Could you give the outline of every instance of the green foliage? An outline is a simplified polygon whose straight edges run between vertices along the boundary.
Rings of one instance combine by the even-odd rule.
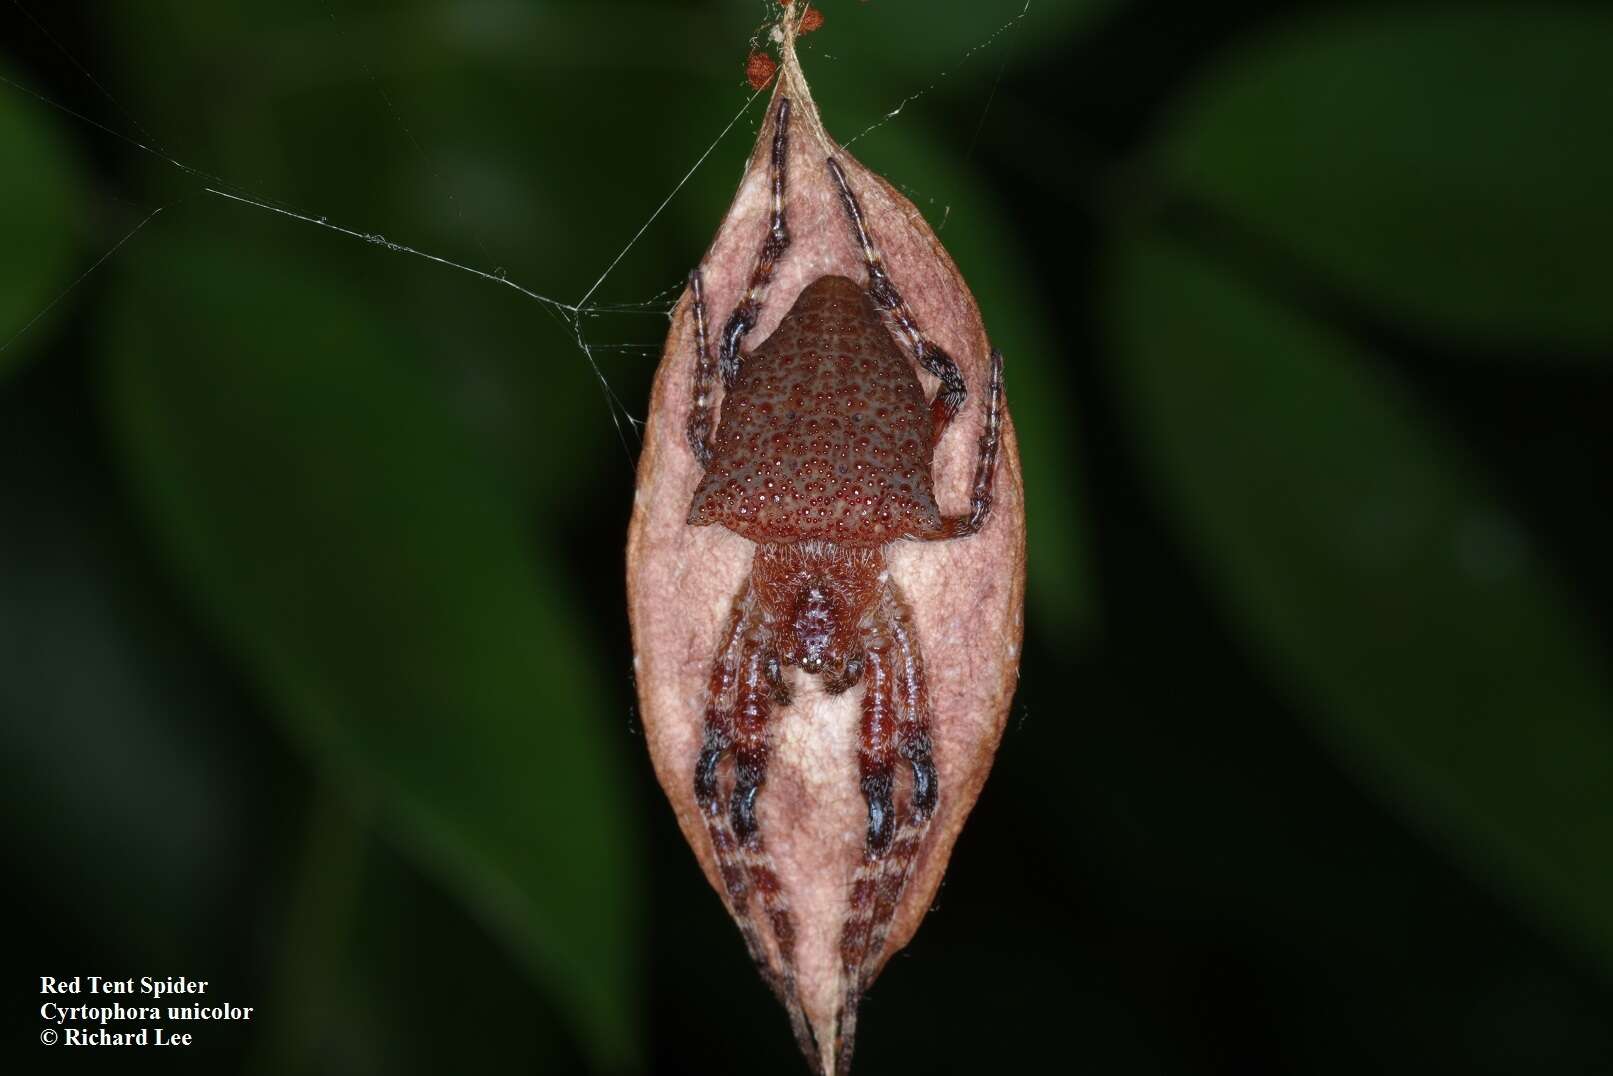
[[[49,314],[33,322],[71,281],[72,258],[78,247],[74,214],[82,209],[81,179],[57,132],[41,120],[41,107],[8,86],[0,87],[0,160],[7,162],[0,169],[0,238],[8,254],[0,259],[0,382],[35,348],[51,321]]]
[[[312,261],[261,257],[245,263],[229,251],[169,243],[160,253],[164,274],[125,278],[108,350],[107,412],[137,496],[176,582],[191,595],[330,779],[374,799],[402,845],[510,943],[563,1001],[604,1067],[620,1067],[635,1054],[638,887],[630,804],[599,691],[599,671],[572,638],[567,610],[576,600],[520,525],[508,491],[489,479],[475,446],[437,404],[435,386],[411,364],[408,347],[391,336]]]
[[[1593,941],[1613,960],[1613,813],[1606,808],[1613,781],[1613,698],[1592,641],[1505,507],[1496,501],[1436,421],[1379,369],[1375,357],[1259,297],[1200,258],[1157,240],[1122,240],[1113,280],[1114,356],[1137,432],[1176,521],[1198,539],[1203,564],[1232,615],[1370,786],[1407,805],[1440,839],[1451,838],[1480,871],[1533,903],[1543,922]]]
[[[1162,239],[1156,227],[1122,221],[1108,294],[1113,363],[1122,380],[1132,425],[1170,509],[1231,616],[1369,787],[1400,806],[1564,938],[1582,938],[1613,961],[1612,809],[1613,701],[1595,637],[1517,516],[1488,489],[1474,462],[1372,352],[1282,304],[1293,292],[1261,291],[1211,254]],[[1431,338],[1576,348],[1598,356],[1613,340],[1602,252],[1613,240],[1613,145],[1602,135],[1613,92],[1604,74],[1613,27],[1604,14],[1566,8],[1491,7],[1391,13],[1358,11],[1297,22],[1233,50],[1185,95],[1147,156],[1167,190],[1196,200],[1282,250],[1326,285],[1343,288],[1369,317],[1406,319]]]
[[[1175,109],[1154,158],[1166,179],[1296,255],[1311,270],[1386,315],[1409,319],[1420,328],[1469,341],[1605,349],[1613,344],[1606,253],[1613,245],[1613,147],[1606,126],[1613,109],[1613,14],[1558,5],[1482,4],[1391,12],[1362,8],[1293,23],[1232,50]]]
[[[1592,383],[1613,350],[1613,21],[1590,5],[1291,5],[1301,14],[1220,13],[1186,3],[830,3],[802,52],[829,126],[940,227],[996,342],[1021,440],[1030,536],[1026,670],[1007,746],[914,960],[893,962],[865,1024],[870,1071],[950,1071],[991,1066],[1000,1032],[1066,1049],[1068,1010],[1094,1067],[1116,1071],[1204,1071],[1173,1036],[1168,1002],[1199,1013],[1195,968],[1226,959],[1281,1011],[1302,1071],[1387,1071],[1345,1065],[1336,1015],[1368,994],[1419,1018],[1381,1031],[1382,1055],[1437,1070],[1452,1058],[1482,1058],[1479,1072],[1568,1071],[1608,1041],[1596,988],[1554,976],[1552,960],[1613,969],[1613,693],[1605,648],[1535,504],[1497,468],[1507,434],[1453,420],[1451,401],[1485,376]],[[669,305],[732,195],[760,106],[755,101],[594,294],[585,356],[563,318],[488,282],[198,192],[197,178],[0,84],[0,343],[156,206],[172,207],[0,355],[0,711],[14,849],[68,893],[60,907],[135,954],[186,960],[212,940],[240,878],[271,878],[243,935],[264,938],[280,1016],[260,1070],[439,1071],[456,1060],[433,1018],[522,1028],[508,1048],[496,1039],[465,1046],[470,1068],[645,1070],[674,1041],[707,1069],[795,1066],[784,1026],[680,841],[631,732],[619,541],[632,497],[633,418],[642,418]],[[567,302],[577,301],[750,95],[740,74],[766,5],[755,0],[111,5],[74,50],[116,100],[48,81],[61,54],[43,38],[25,81],[138,135],[122,118],[150,125],[166,151],[236,189],[480,267]],[[1559,476],[1551,501],[1580,498],[1563,511],[1593,535],[1606,508]],[[1519,475],[1592,468],[1586,445],[1519,464]],[[475,979],[493,998],[425,996],[431,975]],[[254,809],[286,819],[278,843],[243,844]],[[1479,371],[1396,349],[1524,360]],[[979,1022],[991,1032],[963,1042],[910,1029]],[[1214,604],[1201,610],[1172,555],[1181,552]],[[1239,666],[1201,689],[1194,660]],[[1228,697],[1266,701],[1268,713],[1222,713]],[[643,1037],[641,999],[656,997],[656,1043]],[[1015,983],[983,1001],[956,982]],[[1405,1061],[1403,1038],[1426,1032],[1428,1054]],[[1300,981],[1313,1008],[1268,984]],[[1380,1021],[1366,1001],[1348,1038]],[[292,745],[285,759],[258,758],[262,743]]]
[[[802,39],[802,54],[809,65],[818,51],[853,78],[888,93],[909,94],[931,85],[945,72],[979,81],[990,78],[998,66],[1024,60],[1080,33],[1117,4],[1115,0],[1040,0],[985,4],[931,4],[916,13],[912,4],[871,2],[857,7],[832,1],[814,4],[825,14],[824,28]],[[895,107],[897,100],[867,102],[873,106]],[[966,71],[970,64],[980,64],[986,71]],[[732,6],[747,6],[738,0]]]
[[[148,959],[198,951],[197,925],[217,913],[215,879],[238,869],[245,852],[232,841],[247,791],[209,731],[210,716],[232,704],[212,678],[195,675],[170,609],[152,606],[147,588],[132,578],[141,534],[106,503],[114,493],[91,478],[73,433],[35,417],[0,422],[0,566],[0,773],[0,810],[20,822],[29,859],[50,865],[62,882],[60,908],[90,923],[103,943],[117,939]]]

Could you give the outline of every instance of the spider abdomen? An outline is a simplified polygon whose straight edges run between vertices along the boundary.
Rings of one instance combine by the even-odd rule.
[[[843,276],[824,276],[806,287],[772,335],[744,359],[737,381],[724,398],[711,461],[694,496],[687,521],[693,525],[719,524],[758,543],[786,543],[819,537],[848,545],[880,545],[902,537],[932,531],[941,523],[931,484],[930,410],[913,367],[885,327],[867,291]]]

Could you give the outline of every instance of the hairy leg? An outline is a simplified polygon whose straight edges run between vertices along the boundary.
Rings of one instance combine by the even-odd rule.
[[[869,945],[869,974],[883,947],[895,909],[919,844],[923,840],[939,799],[939,783],[932,755],[931,713],[923,665],[911,611],[893,583],[887,582],[880,601],[894,646],[894,677],[900,704],[896,707],[895,752],[909,764],[910,782],[906,803],[884,858],[886,869],[878,890]]]
[[[863,793],[869,808],[864,860],[855,874],[841,940],[842,978],[846,1000],[837,1029],[837,1055],[848,1064],[854,1047],[857,1005],[874,974],[918,848],[927,832],[940,792],[931,752],[929,701],[910,611],[892,583],[885,583],[864,644],[867,654],[859,759]],[[906,798],[900,806],[895,801],[898,761],[907,761],[910,772]]]
[[[912,535],[922,540],[944,540],[969,536],[978,532],[988,520],[992,506],[996,467],[1002,433],[1003,355],[994,348],[991,353],[990,378],[986,400],[986,413],[978,448],[977,462],[971,492],[971,507],[968,513],[943,517],[939,528],[931,532]]]
[[[705,818],[731,913],[739,924],[751,956],[769,979],[769,964],[759,936],[749,914],[749,881],[738,853],[739,846],[727,813],[719,806],[719,765],[732,749],[735,738],[734,710],[744,643],[756,620],[755,600],[748,583],[734,604],[715,659],[709,685],[702,749],[696,764],[694,780],[696,800]]]
[[[800,1002],[796,983],[794,922],[757,819],[757,801],[765,782],[768,758],[768,722],[773,702],[779,693],[770,633],[763,619],[755,594],[748,581],[735,605],[713,665],[702,748],[695,767],[695,796],[705,820],[732,915],[738,924],[753,961],[786,1008],[798,1042],[807,1056],[816,1056],[815,1041]],[[778,955],[777,965],[771,960],[750,906],[750,893],[755,893]],[[725,805],[721,793],[721,762],[732,757],[733,784]]]
[[[709,467],[712,454],[711,436],[713,432],[713,384],[715,368],[708,342],[702,273],[697,268],[691,272],[689,280],[695,321],[696,357],[691,396],[691,404],[686,423],[686,436],[692,450],[703,470]]]
[[[876,305],[891,315],[917,361],[940,381],[940,387],[931,403],[932,421],[930,444],[934,447],[966,398],[967,390],[959,368],[947,352],[924,335],[912,313],[890,279],[877,243],[868,228],[866,217],[842,167],[835,158],[829,157],[825,162],[839,193],[843,207],[861,248],[869,277],[868,290]]]
[[[869,960],[884,855],[888,852],[894,831],[894,737],[899,699],[895,691],[893,643],[888,633],[877,629],[865,639],[864,693],[859,748],[860,785],[869,809],[863,858],[853,877],[847,913],[842,926],[840,952],[844,1007],[838,1015],[836,1031],[836,1053],[842,1067],[850,1060],[854,1046],[858,1006],[866,983],[864,972]]]
[[[741,363],[740,347],[746,335],[754,328],[766,290],[778,262],[790,244],[785,205],[791,102],[788,97],[780,97],[775,111],[775,129],[770,161],[771,199],[770,226],[760,252],[746,293],[725,325],[720,342],[719,367],[725,389],[732,389],[738,377]]]

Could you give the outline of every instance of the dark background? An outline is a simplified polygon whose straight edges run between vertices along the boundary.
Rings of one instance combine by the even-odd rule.
[[[787,1027],[683,843],[649,769],[634,710],[621,563],[637,438],[668,305],[720,219],[761,112],[757,101],[576,315],[471,276],[204,192],[210,186],[467,263],[574,306],[750,95],[740,75],[763,3],[169,1],[0,7],[0,492],[0,700],[12,994],[4,1016],[11,1071],[183,1069],[272,1073],[797,1071]],[[1032,558],[1022,682],[995,772],[957,849],[935,912],[866,1002],[859,1072],[1613,1072],[1613,693],[1608,689],[1613,200],[1613,22],[1600,6],[1087,2],[957,3],[828,0],[804,58],[831,130],[896,182],[941,230],[1010,361],[1009,396],[1025,453]],[[198,1046],[175,1055],[41,1047],[37,975],[207,978],[209,1001],[256,1005],[251,1024],[197,1025]]]

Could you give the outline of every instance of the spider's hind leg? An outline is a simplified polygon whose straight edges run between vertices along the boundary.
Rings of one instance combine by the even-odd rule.
[[[713,432],[713,385],[715,366],[709,349],[702,274],[698,267],[690,272],[689,283],[694,321],[696,352],[690,407],[686,423],[686,436],[692,451],[703,470],[709,468],[713,450],[711,440]]]
[[[969,536],[981,530],[989,518],[993,502],[995,475],[1002,434],[1003,404],[1003,356],[999,350],[993,348],[990,358],[990,376],[985,405],[986,409],[979,442],[976,466],[971,492],[971,504],[968,513],[941,517],[940,526],[930,531],[916,533],[911,536],[923,540],[944,540]]]
[[[825,162],[840,196],[842,205],[862,252],[869,279],[868,291],[876,306],[889,313],[919,364],[939,380],[940,386],[931,404],[931,448],[936,445],[966,398],[967,388],[959,368],[949,354],[925,335],[886,271],[883,256],[868,226],[866,216],[842,166],[833,156]]]
[[[740,348],[744,339],[755,326],[764,296],[777,264],[791,243],[785,204],[791,107],[789,97],[780,97],[775,112],[775,129],[770,154],[769,171],[771,187],[769,229],[757,258],[747,290],[722,330],[719,351],[718,365],[725,389],[732,389],[738,378],[742,359]]]

